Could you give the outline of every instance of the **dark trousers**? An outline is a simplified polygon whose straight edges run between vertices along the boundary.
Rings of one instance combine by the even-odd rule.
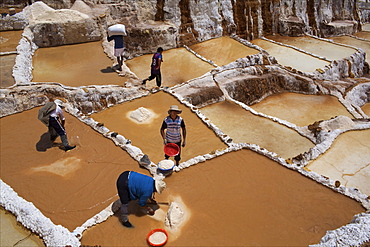
[[[116,182],[119,197],[122,204],[128,204],[130,200],[128,184],[128,177],[130,172],[128,171],[126,171],[122,173],[117,180],[117,184]]]
[[[149,81],[153,80],[154,78],[156,79],[156,83],[159,88],[161,85],[161,73],[157,74],[151,74],[148,78]]]

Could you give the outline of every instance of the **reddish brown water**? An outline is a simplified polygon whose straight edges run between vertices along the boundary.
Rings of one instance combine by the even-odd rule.
[[[208,63],[198,58],[184,48],[180,48],[176,49],[167,50],[163,52],[163,62],[161,65],[162,85],[160,86],[167,87],[171,87],[177,84],[179,84],[188,80],[196,78],[210,71],[214,67]],[[154,54],[148,54],[142,56],[131,59],[126,61],[127,66],[129,67],[132,72],[136,74],[139,78],[144,79],[150,76],[150,69],[151,59]],[[156,85],[155,79],[147,82],[147,88],[155,87]]]
[[[6,55],[0,56],[0,87],[7,87],[11,86],[15,84],[15,81],[12,75],[12,70],[15,63],[16,54],[12,54],[10,55]],[[15,52],[21,37],[23,31],[4,31],[0,32],[0,52]]]
[[[16,51],[16,47],[17,47],[21,37],[23,31],[1,31],[0,34],[0,51],[3,52],[7,52]]]
[[[361,108],[364,112],[366,115],[370,117],[370,103],[365,104],[362,108]]]
[[[12,75],[12,70],[15,63],[15,61],[16,55],[3,55],[5,56],[0,56],[0,75],[1,73],[0,82],[0,87],[4,88],[7,87],[11,86],[15,84],[15,81]]]
[[[163,142],[160,132],[160,128],[165,117],[168,116],[168,111],[171,105],[178,105],[183,111],[180,115],[185,121],[187,132],[187,144],[182,150],[182,158],[181,162],[186,161],[191,158],[213,152],[218,149],[226,148],[226,144],[223,143],[220,138],[215,135],[213,131],[206,126],[200,119],[185,106],[181,104],[178,100],[169,94],[163,92],[159,92],[149,96],[138,99],[109,108],[100,113],[92,114],[91,117],[97,121],[103,123],[109,129],[118,133],[131,140],[133,145],[141,148],[144,153],[148,155],[155,164],[164,159]],[[151,111],[155,114],[155,118],[151,122],[142,124],[135,122],[129,118],[130,112],[138,109],[139,107],[143,107]]]
[[[126,170],[133,170],[148,174],[146,170],[139,168],[138,164],[124,151],[109,140],[105,138],[72,116],[66,114],[66,130],[71,144],[77,144],[77,149],[66,153],[57,146],[51,147],[46,135],[47,129],[37,118],[38,107],[34,109],[0,119],[1,135],[1,179],[10,186],[22,197],[31,202],[56,224],[60,224],[66,227],[71,231],[83,223],[117,199],[115,184],[116,180],[120,173]],[[60,138],[55,142],[60,145]]]
[[[81,44],[44,48],[36,50],[33,60],[33,82],[57,82],[67,86],[72,86],[74,87],[92,85],[123,85],[128,80],[124,77],[120,77],[115,71],[111,69],[113,62],[104,53],[100,42],[90,42]]]
[[[191,167],[174,174],[166,179],[168,189],[166,193],[175,194],[180,194],[184,202],[189,208],[191,212],[191,218],[183,228],[180,236],[174,236],[170,234],[167,246],[306,246],[310,244],[318,243],[327,230],[334,229],[349,222],[355,213],[365,211],[358,203],[323,186],[293,171],[283,167],[267,158],[248,150],[243,150],[227,154],[209,161]],[[136,229],[124,229],[114,216],[105,222],[87,231],[82,238],[82,244],[91,245],[114,246],[146,246],[145,236],[152,229],[161,225],[153,221],[145,221],[145,217],[130,217]]]
[[[187,168],[166,178],[168,187],[163,194],[157,197],[157,201],[170,201],[175,197],[181,197],[191,215],[180,233],[170,235],[168,246],[305,246],[319,242],[326,231],[335,229],[350,222],[354,214],[365,212],[360,204],[266,158],[249,150],[240,150]],[[66,153],[57,146],[51,147],[45,137],[46,127],[36,119],[38,108],[34,109],[0,119],[1,137],[1,179],[8,184],[21,196],[31,202],[56,224],[60,224],[72,231],[118,198],[115,186],[116,179],[122,171],[132,170],[147,174],[127,153],[93,130],[67,113],[66,128],[71,144],[77,144],[77,149]],[[102,120],[108,128],[121,133],[150,156],[154,162],[160,161],[163,153],[159,127],[170,105],[177,104],[182,109],[184,118],[188,127],[188,144],[184,149],[183,160],[226,147],[193,113],[171,96],[161,92],[147,97],[118,105],[91,117],[98,118],[101,113]],[[95,63],[99,58],[84,60],[85,56],[100,48],[100,42],[72,46],[46,48],[45,53],[37,59],[41,64],[37,69],[44,72],[51,81],[63,82],[70,86],[98,84],[114,84],[106,76],[120,80],[117,84],[122,85],[123,78],[114,73],[102,73],[100,70],[112,65],[111,60]],[[136,229],[125,229],[114,216],[87,231],[82,238],[82,245],[123,246],[147,246],[145,238],[150,229],[164,226],[163,222],[141,214],[129,216]],[[158,116],[148,125],[139,125],[127,119],[126,113],[132,110],[136,110],[140,105],[155,111]],[[189,78],[195,78],[209,69],[196,70],[189,66],[189,73],[173,73],[173,82],[181,82]],[[170,62],[167,68],[176,67],[176,59],[186,60],[185,56],[176,56],[176,54],[189,54],[175,48],[173,55],[165,54],[162,74],[172,74],[164,73],[165,63]],[[149,63],[137,65],[143,71],[149,72]],[[191,64],[196,65],[201,61],[197,58]],[[290,110],[296,106],[296,101],[292,102]],[[320,105],[332,104],[324,100]],[[161,206],[162,210],[166,211],[166,206]],[[67,56],[62,55],[69,52]]]

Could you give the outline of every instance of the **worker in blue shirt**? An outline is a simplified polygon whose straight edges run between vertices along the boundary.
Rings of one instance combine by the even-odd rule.
[[[154,194],[156,191],[159,195],[167,187],[164,181],[157,179],[155,179],[149,176],[132,171],[126,171],[121,174],[117,180],[117,188],[119,197],[122,204],[121,207],[121,221],[124,226],[129,228],[133,227],[128,218],[128,203],[133,200],[138,200],[138,204],[142,207],[146,207],[147,213],[150,215],[154,215],[154,210],[150,207],[146,205],[148,200],[151,203],[157,204],[154,198]]]

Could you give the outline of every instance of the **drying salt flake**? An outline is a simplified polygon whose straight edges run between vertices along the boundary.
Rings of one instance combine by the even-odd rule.
[[[153,113],[149,110],[143,107],[139,107],[139,108],[135,110],[130,113],[129,117],[139,123],[144,123],[144,122],[149,120],[153,115]]]

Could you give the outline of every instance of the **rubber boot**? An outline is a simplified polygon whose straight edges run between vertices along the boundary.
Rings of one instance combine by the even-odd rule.
[[[128,228],[133,228],[133,225],[129,222],[128,215],[128,204],[122,204],[121,207],[121,221],[122,225]]]
[[[68,142],[67,136],[65,135],[61,135],[60,138],[61,136],[62,143],[65,148],[65,150],[66,152],[75,148],[77,146],[70,146]]]

